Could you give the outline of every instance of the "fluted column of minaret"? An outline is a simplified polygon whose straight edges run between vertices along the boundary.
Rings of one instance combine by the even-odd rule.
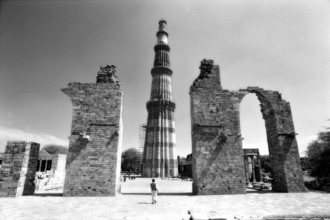
[[[166,21],[162,20],[159,23],[159,29],[156,35],[157,37],[157,43],[154,48],[155,52],[154,66],[151,71],[152,77],[152,85],[150,99],[147,103],[148,117],[144,150],[143,159],[143,176],[150,177],[168,177],[177,176],[178,171],[177,168],[175,126],[173,114],[175,109],[175,104],[172,100],[172,94],[171,79],[172,71],[170,67],[169,53],[170,49],[167,42],[168,34],[166,28]]]

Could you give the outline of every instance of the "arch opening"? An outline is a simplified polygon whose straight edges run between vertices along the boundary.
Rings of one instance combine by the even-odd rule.
[[[268,147],[267,138],[264,119],[262,118],[262,114],[260,110],[260,102],[257,97],[255,93],[249,93],[245,95],[240,105],[240,114],[241,130],[241,134],[244,139],[242,140],[243,148],[259,148],[260,155],[269,155]]]
[[[272,177],[270,164],[269,159],[269,148],[267,140],[267,134],[265,122],[261,110],[263,106],[269,104],[262,101],[260,101],[264,99],[261,95],[257,96],[257,94],[253,93],[247,93],[243,98],[240,104],[240,124],[241,132],[244,163],[247,191],[254,189],[271,190],[271,181]]]

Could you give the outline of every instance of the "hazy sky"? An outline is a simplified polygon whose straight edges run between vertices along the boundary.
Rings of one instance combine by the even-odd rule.
[[[326,120],[330,118],[330,3],[325,0],[283,0],[266,1],[262,0],[194,1],[183,0],[167,1],[154,0],[136,1],[62,1],[56,0],[0,1],[0,152],[4,150],[6,141],[18,139],[38,142],[42,144],[52,143],[68,145],[72,113],[72,105],[69,99],[60,89],[66,87],[69,82],[95,82],[100,65],[111,63],[117,66],[117,74],[121,82],[124,93],[123,114],[124,129],[123,148],[139,147],[139,124],[146,123],[147,116],[146,103],[149,99],[151,87],[151,70],[153,63],[158,21],[162,18],[167,20],[168,25],[171,65],[173,72],[172,80],[173,94],[177,107],[175,113],[178,152],[182,157],[191,152],[191,136],[189,88],[193,81],[199,74],[199,63],[204,58],[213,59],[216,64],[220,65],[222,86],[224,89],[235,90],[249,86],[258,86],[266,89],[279,91],[284,99],[290,102],[300,151],[304,151],[307,145],[327,124]],[[268,152],[264,124],[260,111],[259,102],[254,94],[246,96],[241,105],[241,116],[243,143],[244,147],[259,147],[262,154]]]

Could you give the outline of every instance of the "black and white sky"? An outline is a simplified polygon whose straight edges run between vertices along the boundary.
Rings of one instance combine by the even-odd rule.
[[[117,66],[117,74],[121,82],[124,94],[123,113],[124,130],[123,149],[139,146],[139,124],[146,123],[147,113],[145,105],[149,98],[151,87],[151,70],[154,57],[153,47],[156,42],[156,34],[159,19],[166,19],[168,24],[171,66],[174,73],[172,78],[173,94],[177,107],[175,113],[178,155],[185,156],[191,152],[191,136],[189,88],[193,81],[199,74],[199,63],[204,58],[213,59],[216,64],[220,65],[222,86],[224,89],[235,90],[249,86],[258,86],[266,89],[279,91],[284,99],[291,103],[298,143],[301,154],[305,151],[307,144],[315,138],[318,132],[324,129],[330,116],[330,2],[326,0],[179,0],[172,1],[154,0],[116,0],[112,1],[100,0],[89,1],[85,0],[31,0],[27,1],[11,0],[1,0],[0,5],[0,152],[4,151],[6,140],[25,140],[38,142],[43,145],[52,143],[56,144],[67,145],[71,127],[72,107],[70,100],[60,89],[65,87],[70,82],[95,82],[100,65],[111,63]],[[244,98],[240,108],[243,140],[244,148],[259,147],[261,154],[268,154],[264,123],[260,111],[259,103],[255,95],[251,94]]]

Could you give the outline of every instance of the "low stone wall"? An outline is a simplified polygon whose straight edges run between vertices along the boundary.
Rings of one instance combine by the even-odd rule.
[[[4,155],[3,161],[2,165],[0,169],[0,197],[12,197],[33,194],[35,190],[35,185],[34,183],[36,170],[38,161],[39,149],[40,145],[37,143],[21,141],[8,141]]]

